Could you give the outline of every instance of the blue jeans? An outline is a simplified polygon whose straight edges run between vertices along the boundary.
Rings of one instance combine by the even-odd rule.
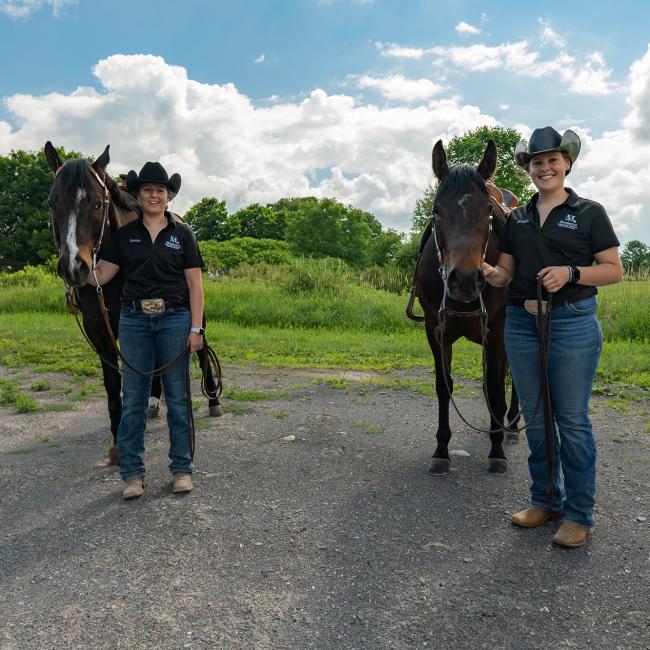
[[[122,309],[119,324],[120,347],[123,355],[132,366],[142,372],[151,372],[156,358],[162,367],[186,348],[191,321],[190,311],[185,308],[169,308],[161,314],[148,314],[129,309]],[[146,424],[146,413],[151,386],[151,376],[143,377],[132,372],[123,363],[123,410],[117,438],[120,461],[120,474],[125,481],[145,474],[144,457],[144,435]],[[163,373],[162,378],[167,407],[167,419],[170,439],[169,466],[172,473],[187,472],[191,473],[193,468],[189,448],[188,398],[186,381],[189,368],[189,355],[180,359]]]
[[[530,314],[521,306],[508,306],[505,330],[505,342],[508,360],[520,400],[527,400],[523,407],[530,453],[528,461],[531,480],[531,505],[554,511],[564,511],[564,518],[590,529],[594,523],[596,460],[596,446],[588,411],[593,382],[602,349],[602,332],[595,315],[596,305],[595,296],[573,302],[551,310],[552,327],[548,374],[556,437],[555,451],[556,469],[554,480],[554,500],[550,500],[547,494],[548,469],[545,442],[544,415],[541,399],[534,419],[533,414],[538,399],[540,380],[540,366],[536,316]]]

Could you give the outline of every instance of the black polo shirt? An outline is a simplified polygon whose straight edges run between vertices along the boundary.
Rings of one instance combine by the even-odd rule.
[[[509,303],[513,304],[519,301],[536,297],[537,274],[543,267],[570,265],[585,267],[592,266],[595,253],[620,245],[604,207],[593,201],[579,197],[571,188],[565,188],[569,195],[563,204],[554,207],[541,228],[537,206],[538,194],[534,195],[525,205],[517,208],[511,212],[500,241],[500,250],[515,257],[516,265],[514,275],[509,288]],[[597,294],[597,288],[573,283],[566,283],[553,297],[554,302],[571,302]]]
[[[163,298],[172,306],[189,306],[189,291],[183,270],[204,266],[192,229],[186,224],[175,221],[169,212],[164,212],[168,222],[166,227],[158,234],[154,243],[141,217],[125,225],[112,235],[111,241],[102,255],[102,259],[120,266],[125,278],[122,294],[122,303],[127,304],[147,298]]]

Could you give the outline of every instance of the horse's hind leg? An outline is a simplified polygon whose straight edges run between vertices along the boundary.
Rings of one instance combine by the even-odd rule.
[[[507,412],[506,421],[509,425],[506,429],[506,442],[514,444],[519,442],[520,438],[520,432],[518,431],[520,419],[519,415],[519,401],[514,382],[511,382],[511,396],[510,405]]]
[[[162,387],[160,375],[155,374],[152,378],[151,388],[147,412],[147,418],[151,419],[159,417],[160,405],[160,400],[162,393]],[[157,358],[154,365],[155,370],[159,370],[159,364]]]
[[[102,360],[102,367],[104,384],[107,395],[107,400],[113,443],[109,451],[109,461],[111,465],[119,465],[119,459],[117,447],[117,433],[121,418],[122,407],[121,396],[121,378],[120,373]],[[116,366],[117,362],[116,354],[114,361]]]
[[[209,362],[208,353],[204,347],[197,351],[197,353],[201,368],[206,367],[205,384],[207,394],[215,397],[208,397],[209,415],[214,417],[218,417],[222,416],[224,412],[223,408],[219,402],[217,395],[217,387],[214,376],[212,371],[212,367]]]
[[[490,424],[491,434],[490,432],[491,447],[488,458],[488,473],[501,474],[507,472],[507,463],[503,446],[504,433],[503,426],[506,409],[505,394],[505,379],[506,363],[505,350],[502,337],[488,334],[487,347],[487,397],[491,411]]]
[[[438,427],[436,435],[437,445],[430,463],[427,469],[428,473],[437,475],[449,473],[450,464],[449,450],[448,446],[451,438],[451,431],[449,423],[449,413],[450,393],[453,393],[453,381],[450,370],[452,348],[451,344],[445,343],[445,356],[446,366],[443,362],[441,351],[433,336],[429,334],[429,326],[427,326],[427,335],[433,353],[435,365],[435,383],[438,406]]]

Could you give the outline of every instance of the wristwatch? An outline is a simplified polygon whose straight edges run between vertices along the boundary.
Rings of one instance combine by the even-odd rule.
[[[570,265],[571,275],[571,281],[576,284],[580,281],[581,273],[579,267],[572,265],[571,267]]]
[[[205,330],[203,327],[194,327],[194,326],[190,328],[190,332],[198,334],[201,336],[204,336]]]

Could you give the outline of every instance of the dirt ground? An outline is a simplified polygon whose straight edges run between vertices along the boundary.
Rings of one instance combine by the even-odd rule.
[[[598,442],[598,522],[585,548],[570,550],[554,547],[550,541],[558,523],[528,531],[511,526],[508,515],[527,504],[526,442],[507,447],[509,470],[503,477],[486,473],[487,440],[453,418],[452,473],[437,478],[424,471],[434,447],[436,408],[432,399],[416,391],[362,383],[369,375],[226,367],[224,381],[255,393],[250,402],[225,401],[226,415],[210,419],[204,402],[197,412],[196,491],[184,496],[171,494],[167,458],[167,430],[163,418],[151,422],[147,436],[148,486],[141,500],[122,502],[119,473],[100,464],[110,439],[104,398],[94,397],[72,402],[52,389],[69,381],[65,376],[49,376],[53,388],[37,398],[43,403],[68,401],[73,410],[18,414],[0,407],[0,648],[333,648],[646,649],[650,647],[650,440],[647,401],[614,410],[606,396],[593,398],[593,419]],[[479,426],[487,423],[477,384],[465,381],[460,391],[459,406]],[[411,371],[381,377],[431,379],[431,372]],[[11,375],[28,388],[34,377],[22,372]]]

